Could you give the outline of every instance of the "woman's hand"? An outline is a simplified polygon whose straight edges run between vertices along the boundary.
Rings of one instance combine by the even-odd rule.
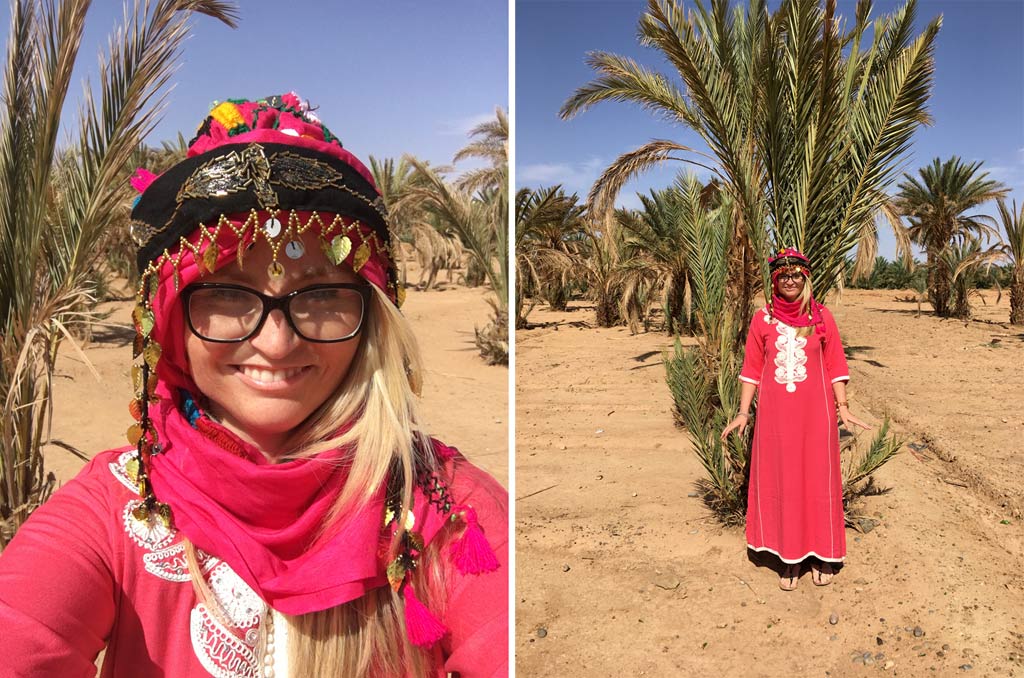
[[[870,430],[871,426],[863,422],[851,414],[848,407],[844,406],[840,406],[838,410],[838,414],[844,426],[848,431],[853,432],[853,426],[855,425],[865,430]]]
[[[734,430],[738,429],[741,436],[744,432],[749,420],[749,415],[744,413],[739,413],[723,431],[720,437],[721,441],[725,442],[728,436],[728,434]]]

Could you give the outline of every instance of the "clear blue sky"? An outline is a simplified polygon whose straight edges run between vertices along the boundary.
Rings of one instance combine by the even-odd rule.
[[[556,112],[573,91],[591,80],[594,72],[583,63],[587,51],[599,50],[630,56],[643,64],[677,78],[658,52],[638,46],[635,38],[637,21],[647,4],[641,0],[518,0],[516,8],[516,180],[519,187],[560,184],[584,197],[597,176],[617,156],[654,138],[669,138],[691,146],[706,148],[694,132],[662,121],[632,104],[604,102],[568,121],[561,121]],[[991,177],[1008,185],[1019,206],[1024,198],[1024,4],[1021,0],[921,0],[918,4],[918,34],[932,17],[942,13],[944,20],[937,42],[934,88],[929,106],[935,124],[917,131],[905,171],[913,173],[936,157],[958,155],[966,161],[981,160]],[[619,203],[631,207],[639,206],[634,193],[668,185],[684,164],[671,163],[650,171],[624,188]],[[890,232],[883,226],[880,230],[880,253],[892,259],[895,246]],[[877,0],[872,17],[891,12],[904,3]],[[856,3],[851,0],[838,0],[839,14],[851,17]],[[982,207],[981,213],[996,214],[994,205]]]
[[[319,108],[320,118],[360,159],[394,157],[409,152],[437,164],[449,164],[454,153],[467,142],[466,131],[492,116],[497,105],[508,111],[508,5],[503,1],[481,0],[359,2],[330,0],[235,0],[241,6],[239,27],[235,31],[210,18],[196,15],[164,117],[149,140],[174,139],[180,130],[188,140],[209,110],[211,101],[232,98],[256,98],[293,90]],[[95,92],[97,55],[123,14],[121,0],[95,0],[88,16],[76,76],[68,97],[66,122],[74,120],[82,75],[91,74]],[[0,2],[0,26],[5,44],[9,23],[9,2]]]

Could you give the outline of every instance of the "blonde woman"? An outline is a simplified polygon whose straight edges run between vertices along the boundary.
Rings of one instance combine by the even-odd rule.
[[[748,549],[772,553],[781,560],[780,587],[788,591],[796,589],[803,561],[809,561],[815,585],[830,584],[836,564],[843,562],[846,552],[837,418],[847,427],[870,428],[850,413],[845,390],[849,375],[839,332],[832,314],[812,296],[809,260],[799,251],[788,247],[769,261],[773,290],[770,302],[753,316],[748,335],[743,366],[740,411],[721,435],[723,441],[734,429],[742,433],[749,422],[754,394],[758,393],[757,416],[754,427],[747,510],[746,534]]]
[[[0,621],[6,650],[0,674],[23,676],[94,676],[96,655],[105,648],[102,676],[347,676],[486,677],[507,675],[507,495],[497,482],[421,429],[415,407],[421,372],[416,340],[398,309],[402,299],[384,209],[368,171],[293,93],[255,101],[232,100],[214,107],[191,143],[188,158],[157,178],[141,170],[132,181],[142,193],[131,215],[142,279],[138,296],[129,448],[102,453],[32,516],[0,558]]]

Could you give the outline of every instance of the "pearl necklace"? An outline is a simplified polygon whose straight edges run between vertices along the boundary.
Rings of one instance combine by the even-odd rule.
[[[275,642],[274,611],[267,605],[265,618],[266,628],[266,641],[263,662],[263,674],[265,678],[275,678],[274,659]]]

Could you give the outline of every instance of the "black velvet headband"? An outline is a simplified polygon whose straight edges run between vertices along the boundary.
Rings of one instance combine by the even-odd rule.
[[[383,201],[372,185],[361,174],[339,158],[298,146],[269,143],[251,143],[223,146],[185,160],[158,177],[142,194],[131,215],[131,235],[138,247],[137,262],[140,271],[201,224],[217,220],[220,216],[257,210],[321,211],[348,216],[372,228],[384,244],[391,245]]]

